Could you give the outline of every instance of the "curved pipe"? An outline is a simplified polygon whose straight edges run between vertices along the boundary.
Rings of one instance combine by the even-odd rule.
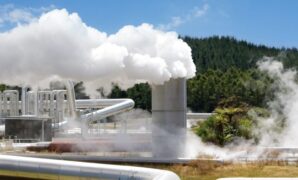
[[[81,119],[88,122],[102,119],[112,115],[118,114],[125,111],[129,110],[133,108],[135,103],[132,99],[86,99],[82,100],[76,100],[76,106],[81,109],[94,108],[100,108],[105,107],[102,109],[100,109],[93,112],[82,115],[81,114]],[[52,124],[52,127],[61,127],[65,125],[67,125],[68,121],[63,121],[61,122]]]
[[[133,108],[135,103],[134,102],[133,100],[129,99],[119,99],[110,101],[110,103],[113,102],[113,103],[117,102],[118,103],[109,106],[102,109],[97,110],[93,112],[82,115],[81,118],[83,120],[90,122],[90,121],[99,120],[107,117],[113,115],[129,110]],[[93,100],[89,100],[89,107],[95,107],[92,105],[96,105],[99,101]],[[101,102],[109,102],[109,100],[105,100]]]
[[[14,176],[24,177],[28,176],[38,178],[44,177],[45,174],[55,176],[55,179],[61,179],[66,176],[91,178],[106,179],[137,179],[141,180],[145,179],[162,180],[179,180],[180,178],[174,173],[170,171],[156,169],[137,167],[129,166],[111,165],[79,162],[73,161],[58,160],[37,158],[5,155],[0,155],[0,169],[2,170],[11,171]]]

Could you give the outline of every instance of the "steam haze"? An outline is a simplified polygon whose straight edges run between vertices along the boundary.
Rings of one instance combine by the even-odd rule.
[[[260,133],[262,138],[260,144],[260,145],[267,146],[298,147],[297,131],[298,125],[298,115],[297,111],[298,107],[298,94],[297,73],[295,70],[289,69],[284,69],[283,65],[282,63],[271,58],[265,58],[265,60],[258,63],[260,70],[267,72],[270,77],[275,80],[274,86],[276,90],[275,99],[270,102],[269,101],[269,105],[271,113],[271,117],[266,119],[259,119],[260,124],[259,135]]]
[[[109,35],[94,28],[87,26],[76,13],[68,13],[66,9],[58,10],[57,9],[44,14],[39,18],[27,24],[19,25],[9,31],[0,33],[0,81],[7,84],[26,84],[42,86],[47,85],[50,80],[55,80],[68,79],[86,82],[89,90],[98,88],[100,86],[110,86],[111,82],[115,82],[124,88],[130,87],[137,82],[147,82],[155,84],[161,84],[171,78],[176,78],[183,77],[190,78],[194,76],[196,71],[195,66],[192,59],[190,47],[177,36],[176,32],[165,32],[155,29],[151,24],[142,24],[138,26],[125,26],[116,33]]]
[[[196,157],[199,155],[210,155],[215,158],[230,160],[241,157],[252,158],[266,156],[266,148],[276,147],[291,148],[297,148],[298,144],[298,110],[298,94],[297,71],[293,69],[285,69],[281,62],[272,57],[265,57],[257,63],[259,71],[265,72],[268,76],[274,80],[272,87],[274,90],[274,98],[267,102],[268,104],[270,115],[269,117],[254,117],[254,119],[257,123],[252,132],[260,139],[256,145],[252,140],[247,140],[239,139],[239,142],[234,142],[222,148],[202,142],[202,140],[191,132],[188,132],[188,136],[186,144],[186,154],[191,157]]]

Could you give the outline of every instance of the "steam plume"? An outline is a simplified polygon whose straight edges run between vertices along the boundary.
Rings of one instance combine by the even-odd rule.
[[[254,142],[245,140],[226,146],[223,148],[216,147],[202,142],[200,138],[190,134],[187,140],[186,147],[187,155],[194,157],[200,154],[205,154],[222,159],[230,160],[243,157],[248,158],[255,158],[267,156],[266,148],[270,147],[297,148],[298,146],[298,138],[297,140],[298,132],[298,94],[297,71],[292,69],[284,69],[282,62],[276,60],[273,58],[265,57],[257,63],[259,70],[267,73],[274,81],[272,88],[274,88],[275,98],[268,102],[270,114],[270,117],[256,117],[257,125],[254,129],[254,133],[256,133],[260,140],[257,145]]]
[[[291,69],[285,70],[282,63],[271,58],[265,58],[265,60],[258,63],[260,69],[268,73],[271,78],[275,79],[275,86],[276,91],[275,95],[276,97],[273,101],[269,102],[269,104],[271,111],[271,117],[267,119],[262,119],[259,121],[261,125],[259,130],[262,137],[260,145],[269,146],[294,147],[298,146],[297,132],[298,124],[298,112],[297,114],[298,106],[298,95],[297,72]]]
[[[155,29],[152,25],[146,24],[142,24],[139,26],[125,26],[116,33],[109,35],[94,28],[87,26],[76,13],[68,13],[66,9],[59,10],[55,9],[43,15],[38,19],[27,24],[20,25],[6,32],[0,33],[0,81],[9,84],[36,84],[38,81],[40,86],[51,80],[68,79],[84,81],[90,85],[107,85],[113,82],[118,82],[121,87],[126,88],[137,82],[147,82],[157,84],[161,84],[171,78],[185,77],[188,78],[195,76],[195,67],[191,55],[191,50],[189,46],[179,38],[175,32],[165,32]]]

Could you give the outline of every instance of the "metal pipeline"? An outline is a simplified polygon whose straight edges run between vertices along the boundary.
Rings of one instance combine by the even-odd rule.
[[[187,113],[187,119],[207,119],[215,113]]]
[[[107,117],[113,115],[129,110],[133,108],[135,103],[134,102],[132,99],[98,99],[94,100],[80,100],[76,101],[79,108],[80,107],[96,107],[104,104],[105,105],[109,104],[111,106],[108,106],[102,109],[97,110],[93,112],[82,115],[81,114],[81,119],[84,121],[91,122],[93,121],[102,119]]]
[[[0,135],[4,135],[5,131],[5,125],[0,125]]]
[[[3,112],[5,116],[15,116],[19,115],[19,103],[18,105],[19,99],[19,94],[17,90],[6,90],[2,93],[3,95],[2,99],[3,105],[1,108],[2,113]]]
[[[97,108],[103,108],[114,105],[120,103],[121,103],[126,100],[131,100],[132,102],[132,99],[78,99],[80,100],[76,100],[76,107],[79,109]]]
[[[72,81],[68,80],[69,81],[65,81],[66,91],[67,89],[67,94],[68,104],[70,117],[75,118],[76,116],[76,111],[75,96],[74,85]]]
[[[36,158],[5,155],[0,155],[0,169],[5,171],[3,172],[9,172],[6,174],[0,171],[0,175],[8,175],[16,177],[24,177],[36,178],[51,177],[51,179],[62,179],[66,177],[70,178],[79,179],[83,178],[110,179],[126,179],[147,180],[151,179],[156,180],[179,180],[180,178],[174,173],[170,171],[148,168],[136,167],[130,166],[110,165],[104,164],[88,163],[72,161],[59,160]]]
[[[29,88],[28,86],[24,86],[23,88],[22,86],[22,94],[21,101],[22,99],[21,103],[22,109],[21,108],[22,115],[27,115],[28,113],[28,96],[27,98],[26,94]]]

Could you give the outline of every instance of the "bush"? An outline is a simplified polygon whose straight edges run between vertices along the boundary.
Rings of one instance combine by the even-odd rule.
[[[215,144],[221,146],[231,143],[240,138],[248,140],[253,139],[256,143],[258,140],[257,134],[253,134],[252,129],[258,126],[257,117],[269,117],[269,112],[262,108],[251,107],[247,103],[241,102],[238,97],[233,96],[219,102],[217,107],[215,110],[213,115],[209,117],[206,121],[200,122],[194,130],[197,135],[201,137],[204,142],[210,142]]]

